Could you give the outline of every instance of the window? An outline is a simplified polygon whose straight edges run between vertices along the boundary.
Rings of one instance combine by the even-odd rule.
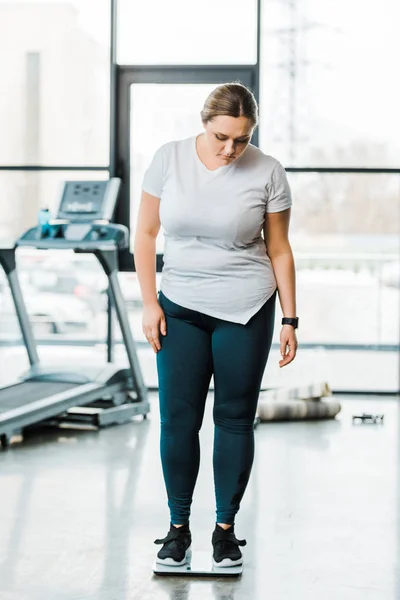
[[[400,175],[295,173],[288,173],[294,199],[295,209],[293,213],[291,240],[296,262],[299,312],[302,316],[301,341],[310,343],[399,344],[400,268],[400,241],[399,234],[400,212]]]
[[[109,36],[110,0],[79,0],[43,2],[0,1],[0,37],[1,41],[0,66],[1,75],[0,82],[0,165],[80,165],[84,166],[101,165],[107,166],[109,161],[109,66],[110,44]]]
[[[264,3],[262,19],[261,79],[260,102],[261,113],[260,132],[260,147],[289,166],[398,167],[400,119],[400,89],[395,84],[400,43],[396,28],[400,18],[400,6],[396,0],[381,0],[378,10],[374,3],[354,3],[343,0],[298,0],[291,2],[284,0],[270,0]]]
[[[149,0],[145,2],[126,0],[119,0],[118,31],[118,63],[123,64],[147,65],[162,64],[256,64],[257,15],[257,0],[199,0],[195,1],[179,0]]]

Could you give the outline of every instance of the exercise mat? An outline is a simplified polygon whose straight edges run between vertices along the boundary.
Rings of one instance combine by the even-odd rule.
[[[285,420],[322,419],[334,418],[341,411],[341,406],[339,402],[333,398],[327,398],[333,396],[329,385],[325,382],[316,382],[306,385],[289,388],[279,388],[265,391],[260,393],[257,415],[260,421]]]

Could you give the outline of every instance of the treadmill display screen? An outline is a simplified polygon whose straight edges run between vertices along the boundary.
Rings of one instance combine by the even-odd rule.
[[[65,183],[62,197],[57,216],[57,218],[70,220],[74,222],[85,221],[92,221],[98,219],[104,219],[105,205],[107,197],[107,189],[108,181],[71,181]]]

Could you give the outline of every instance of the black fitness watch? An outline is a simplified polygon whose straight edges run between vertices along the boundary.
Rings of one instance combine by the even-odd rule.
[[[294,329],[298,328],[299,319],[298,317],[292,318],[291,318],[286,317],[282,318],[282,325],[287,325],[285,324],[291,325],[295,328]]]

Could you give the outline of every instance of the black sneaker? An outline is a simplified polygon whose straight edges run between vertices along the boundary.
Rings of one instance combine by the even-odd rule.
[[[217,524],[212,536],[213,552],[213,565],[216,567],[230,567],[240,565],[243,563],[243,557],[239,546],[245,546],[247,542],[244,540],[238,540],[235,535],[233,526],[226,530],[225,530]]]
[[[156,539],[154,543],[157,544],[163,544],[162,549],[157,554],[156,563],[172,566],[181,566],[190,561],[191,555],[191,534],[188,523],[178,528],[171,524],[170,530],[164,539]]]

